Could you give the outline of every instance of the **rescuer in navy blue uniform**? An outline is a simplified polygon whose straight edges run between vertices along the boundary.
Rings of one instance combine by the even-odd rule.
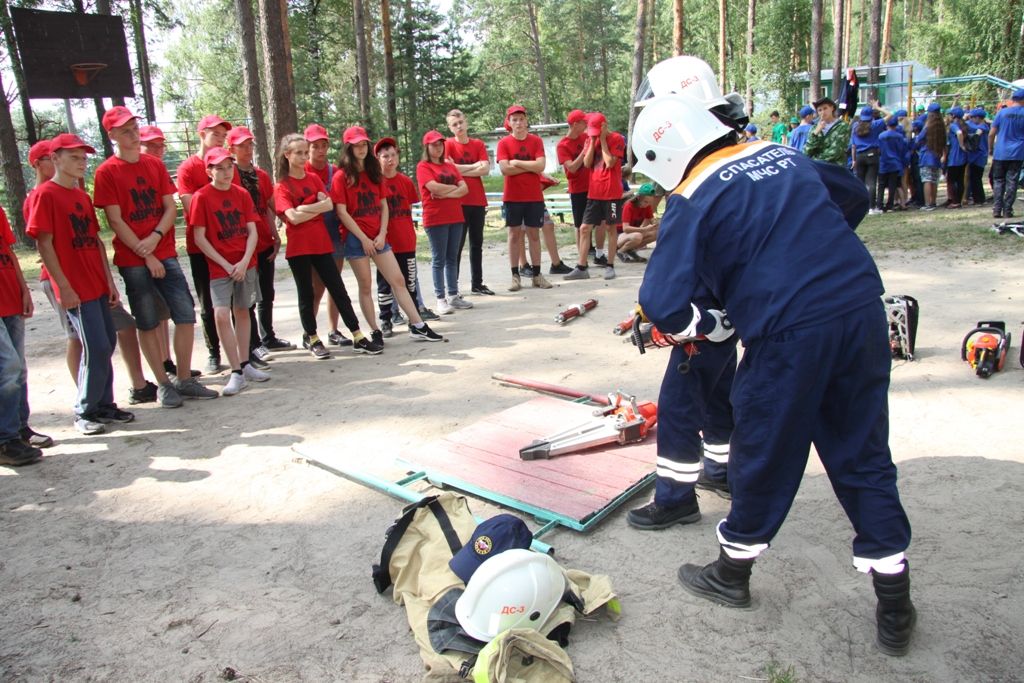
[[[765,142],[736,145],[736,134],[689,97],[670,95],[649,100],[637,118],[632,143],[638,162],[635,168],[666,188],[674,187],[661,222],[659,243],[646,270],[639,298],[644,314],[663,332],[680,341],[717,334],[723,318],[692,304],[699,287],[706,286],[723,305],[745,349],[731,394],[735,424],[730,445],[729,481],[733,507],[718,527],[720,559],[705,566],[682,565],[678,576],[687,591],[729,606],[750,606],[749,579],[754,559],[768,547],[793,503],[813,442],[835,491],[854,527],[853,560],[856,569],[872,574],[877,600],[878,645],[886,654],[905,654],[916,617],[909,593],[909,570],[904,553],[910,541],[910,525],[900,502],[888,440],[887,396],[891,361],[881,279],[872,258],[853,231],[869,210],[866,188],[844,169],[813,161],[792,149]]]

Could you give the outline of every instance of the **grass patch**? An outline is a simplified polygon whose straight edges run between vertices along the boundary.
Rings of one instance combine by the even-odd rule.
[[[930,251],[946,253],[953,257],[968,255],[973,258],[989,259],[1004,255],[1024,253],[1024,240],[1012,235],[999,236],[991,228],[993,221],[990,208],[984,207],[978,209],[921,211],[891,212],[881,216],[867,216],[858,228],[857,233],[872,253]]]
[[[797,683],[798,681],[793,666],[785,667],[775,660],[771,660],[764,668],[765,678],[769,683]]]

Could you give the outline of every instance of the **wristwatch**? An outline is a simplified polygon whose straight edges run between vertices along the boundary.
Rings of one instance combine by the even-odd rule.
[[[160,236],[161,238],[165,235],[164,234],[159,228],[154,228],[153,232],[154,232]]]

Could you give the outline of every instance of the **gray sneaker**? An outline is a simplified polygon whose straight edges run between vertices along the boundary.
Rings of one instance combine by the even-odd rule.
[[[589,269],[582,269],[577,266],[568,274],[564,276],[564,280],[570,281],[590,279],[590,274]]]
[[[218,392],[206,387],[193,378],[190,378],[184,381],[180,380],[176,381],[175,387],[181,397],[191,399],[213,399],[219,396]]]
[[[393,326],[407,325],[407,320],[401,312],[397,311],[398,312],[393,312],[392,321],[391,321]]]
[[[104,433],[106,429],[104,425],[86,416],[80,416],[75,419],[74,426],[79,433],[86,435],[92,435]]]
[[[175,387],[170,383],[164,383],[159,386],[156,393],[157,397],[157,401],[162,408],[176,408],[182,406],[183,399]]]
[[[616,273],[614,268],[610,265],[605,268],[603,279],[607,280],[616,279]]]
[[[472,303],[464,299],[461,294],[457,294],[448,298],[448,303],[452,308],[461,310],[466,309],[470,309],[474,307]]]
[[[425,307],[419,308],[419,313],[422,320],[427,321],[435,321],[440,319],[439,315],[430,309]]]

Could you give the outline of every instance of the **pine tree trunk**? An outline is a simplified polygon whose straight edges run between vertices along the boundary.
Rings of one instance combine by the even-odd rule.
[[[353,8],[354,26],[356,49],[357,79],[357,90],[361,122],[364,127],[371,128],[370,113],[369,68],[365,28],[365,20],[362,0],[353,0],[352,4]]]
[[[21,210],[26,196],[26,189],[9,103],[6,97],[0,96],[0,162],[3,168],[3,177],[8,199],[6,205],[12,209],[7,213],[15,235],[19,241],[28,244],[25,234],[25,226]],[[2,81],[2,73],[0,73],[0,95],[5,91]]]
[[[659,61],[657,53],[658,48],[657,41],[656,4],[655,0],[646,0],[647,17],[646,23],[649,36],[647,52],[645,63],[648,68]]]
[[[883,30],[882,44],[881,48],[882,50],[880,59],[881,63],[889,63],[891,56],[891,35],[894,6],[893,0],[886,0],[885,15]]]
[[[684,10],[684,0],[674,0],[673,7],[673,56],[683,55],[685,21]]]
[[[646,29],[646,0],[637,0],[637,7],[635,27],[635,39],[629,104],[635,102],[638,90],[644,75],[644,48]],[[636,107],[630,105],[627,135],[628,139],[632,140],[633,132],[637,111]],[[630,148],[627,155],[631,167],[634,157]]]
[[[406,88],[406,107],[405,111],[406,127],[406,149],[411,149],[413,138],[413,131],[419,131],[420,127],[416,115],[417,109],[418,87],[414,71],[414,48],[413,15],[412,0],[405,0],[403,8],[403,23],[405,39]]]
[[[727,37],[726,33],[727,29],[727,0],[719,0],[719,63],[718,65],[720,86],[724,91],[726,82],[726,45]]]
[[[152,85],[151,69],[146,41],[141,0],[129,0],[129,10],[135,46],[139,80],[142,91],[143,100],[146,111],[146,120],[151,124],[155,122],[156,117],[155,102]]]
[[[756,0],[748,0],[748,8],[746,42],[746,76],[745,74],[746,85],[745,92],[746,108],[748,116],[753,116],[754,112],[753,97],[753,61],[755,46]]]
[[[30,101],[27,91],[27,86],[24,71],[17,48],[7,0],[0,0],[0,23],[2,27],[8,55],[11,61],[11,68],[19,95],[19,99],[27,133],[28,145],[33,145],[38,141],[38,137]]]
[[[534,56],[535,65],[538,77],[543,115],[543,121],[546,125],[551,122],[546,77],[546,71],[542,55],[536,6],[533,0],[527,0],[527,9],[530,26],[530,33]]]
[[[293,76],[290,39],[288,35],[287,0],[258,0],[258,9],[261,27],[263,31],[262,42],[264,61],[266,91],[268,96],[267,107],[269,114],[269,129],[270,139],[277,141],[285,134],[296,131],[298,127]]]
[[[822,53],[823,27],[823,0],[812,0],[809,70],[810,80],[809,100],[811,104],[820,97],[821,87]]]
[[[254,139],[256,166],[265,169],[271,169],[274,163],[270,151],[274,141],[268,141],[266,123],[264,114],[260,75],[257,51],[255,22],[251,0],[234,0],[235,8],[239,26],[242,46],[242,63],[243,81],[246,93],[247,110]]]
[[[881,46],[881,15],[882,9],[881,0],[871,0],[869,50],[869,82],[878,84]],[[869,101],[879,99],[879,90],[877,86],[872,86],[869,91]]]
[[[838,97],[841,80],[843,76],[844,55],[843,50],[844,22],[845,9],[844,0],[834,0],[834,8],[833,12],[834,26],[833,63],[832,88],[831,95],[833,99]]]
[[[381,18],[383,37],[385,76],[388,124],[388,132],[392,135],[397,134],[398,126],[395,73],[390,12],[390,0],[381,0]]]

